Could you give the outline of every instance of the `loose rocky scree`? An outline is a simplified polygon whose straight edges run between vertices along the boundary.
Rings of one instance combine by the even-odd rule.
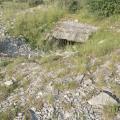
[[[6,98],[0,102],[0,112],[4,112],[12,106],[14,110],[15,109],[19,106],[28,110],[27,114],[30,114],[32,118],[36,117],[36,119],[41,120],[57,119],[60,120],[76,120],[80,119],[93,120],[103,120],[104,118],[103,112],[104,106],[111,104],[112,105],[113,104],[118,105],[120,100],[118,95],[115,96],[116,93],[113,93],[113,91],[110,85],[112,81],[112,83],[119,85],[120,74],[119,64],[115,63],[116,69],[115,73],[118,73],[115,81],[113,75],[111,78],[111,72],[108,68],[109,65],[107,61],[104,65],[100,65],[98,69],[92,73],[86,72],[86,74],[82,74],[78,73],[79,74],[75,75],[68,74],[64,76],[58,77],[59,75],[62,71],[61,69],[50,71],[43,65],[36,62],[28,61],[30,62],[21,62],[15,65],[12,76],[9,76],[7,72],[8,72],[7,69],[1,70],[2,74],[6,74],[4,78],[2,80],[0,84],[3,86],[9,87],[13,85],[17,82],[19,87],[15,88],[13,93],[9,93],[11,94]],[[107,85],[105,86],[99,87],[95,84],[99,83],[98,74],[101,74],[101,71],[104,75],[104,80]],[[25,115],[23,111],[20,112],[20,114],[18,110],[17,117],[13,118],[16,120],[21,120],[25,119]],[[119,115],[118,115],[113,119],[115,120],[119,120]],[[108,74],[104,74],[105,71]],[[20,80],[17,79],[19,78]],[[26,85],[24,84],[27,83]]]

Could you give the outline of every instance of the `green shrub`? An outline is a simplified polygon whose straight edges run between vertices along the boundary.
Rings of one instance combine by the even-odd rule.
[[[80,9],[80,0],[58,0],[58,6],[63,7],[61,8],[65,8],[71,12],[75,12]]]
[[[99,16],[109,17],[110,16],[114,14],[119,14],[120,12],[120,0],[88,0],[88,5],[90,9],[90,11]]]
[[[54,7],[49,7],[45,9],[44,8],[42,9],[37,9],[32,12],[28,12],[24,14],[21,14],[17,16],[16,21],[14,25],[14,29],[11,29],[9,30],[11,34],[17,36],[21,35],[25,37],[28,43],[29,42],[33,48],[39,47],[41,48],[44,42],[43,42],[45,39],[46,33],[50,31],[54,24],[55,23],[62,17],[63,17],[64,13],[64,10],[59,9],[55,7],[53,8]]]
[[[80,4],[79,0],[73,0],[69,3],[71,4],[68,4],[68,8],[70,12],[75,12],[80,8]]]
[[[29,0],[29,5],[33,7],[38,5],[43,4],[43,0]]]
[[[0,67],[4,67],[8,65],[8,64],[11,62],[6,60],[2,61],[0,60]]]

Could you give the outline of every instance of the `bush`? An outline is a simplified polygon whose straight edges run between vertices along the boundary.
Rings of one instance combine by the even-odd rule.
[[[58,0],[58,6],[63,7],[61,8],[65,8],[71,12],[75,12],[80,9],[80,0]]]
[[[90,11],[96,15],[101,16],[108,17],[114,14],[119,14],[120,12],[120,0],[88,0],[88,5],[90,9]]]
[[[29,0],[29,5],[33,7],[38,5],[43,4],[43,0]]]
[[[70,12],[76,12],[79,8],[80,10],[80,4],[79,0],[73,0],[68,4],[68,8]]]
[[[21,35],[25,37],[28,43],[29,42],[33,48],[40,47],[38,48],[42,48],[43,46],[43,45],[45,38],[45,34],[50,31],[54,24],[55,23],[64,15],[64,10],[59,9],[55,7],[48,7],[46,10],[42,9],[37,9],[31,13],[31,12],[25,14],[21,14],[17,16],[16,21],[14,25],[14,28],[9,30],[10,31],[12,35],[18,36]]]

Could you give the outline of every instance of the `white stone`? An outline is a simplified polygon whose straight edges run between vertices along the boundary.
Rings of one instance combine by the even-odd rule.
[[[65,119],[66,119],[70,118],[71,114],[69,112],[65,112]]]
[[[35,109],[37,108],[33,107],[30,109],[33,110],[35,112],[37,110]]]
[[[38,95],[41,96],[44,94],[41,92],[39,92]]]
[[[38,93],[36,98],[40,98],[40,97],[44,95],[42,94],[44,93],[40,92]]]
[[[20,64],[23,66],[26,64],[24,63]]]
[[[75,93],[76,96],[80,96],[80,93],[78,92]]]
[[[80,21],[77,19],[73,20],[78,23]]]
[[[64,94],[64,98],[67,98],[69,96],[65,95]]]
[[[98,95],[89,100],[88,103],[91,105],[96,105],[97,106],[104,105],[117,104],[117,101],[107,94],[102,92],[103,93],[101,93]]]
[[[6,81],[4,84],[7,86],[9,86],[13,84],[13,81],[11,79],[10,81]]]
[[[22,116],[22,113],[18,113],[18,116]]]

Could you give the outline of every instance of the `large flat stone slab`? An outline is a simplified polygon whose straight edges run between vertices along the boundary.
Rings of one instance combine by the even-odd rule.
[[[83,43],[87,41],[92,34],[93,33],[97,31],[97,27],[90,25],[77,22],[73,21],[61,21],[63,22],[59,22],[54,29],[52,33],[52,37],[58,40],[65,40],[74,42],[78,42]]]
[[[118,104],[116,100],[107,94],[108,93],[101,92],[100,94],[94,97],[87,102],[91,105],[99,106],[100,105],[109,105],[112,104],[110,105],[117,104]]]

